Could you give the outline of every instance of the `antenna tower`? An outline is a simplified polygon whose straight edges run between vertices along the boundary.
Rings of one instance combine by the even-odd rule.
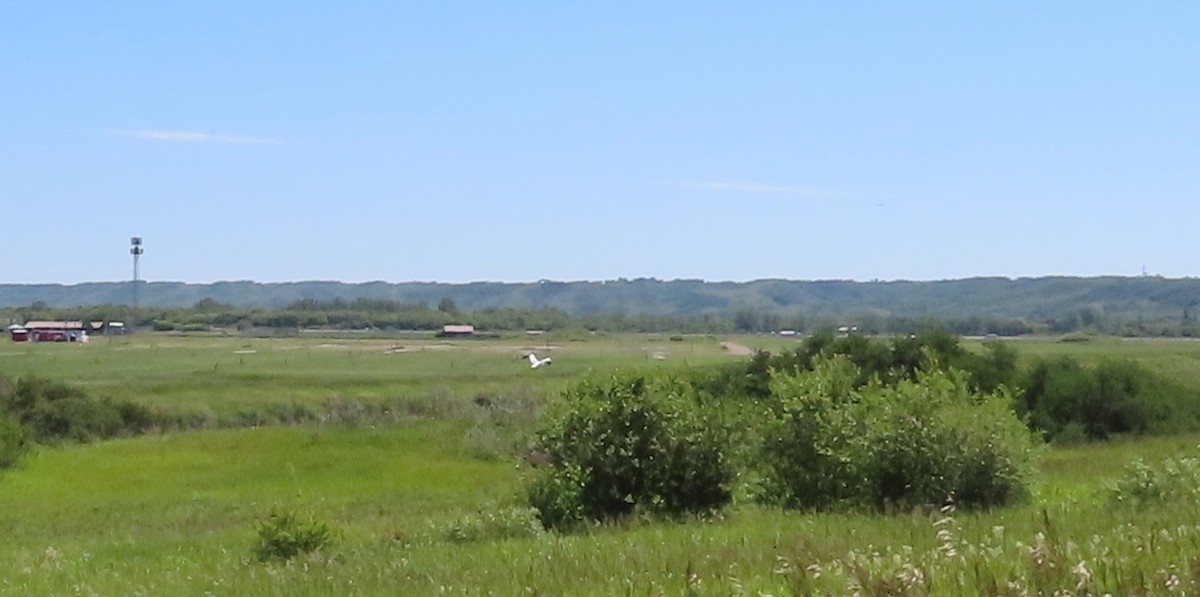
[[[144,253],[142,237],[131,237],[130,243],[131,245],[130,252],[133,258],[132,306],[134,318],[138,308],[139,290],[139,258]],[[136,325],[132,320],[129,325]]]

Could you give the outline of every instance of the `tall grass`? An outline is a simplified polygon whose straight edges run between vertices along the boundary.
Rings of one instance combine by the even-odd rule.
[[[1200,437],[1137,441],[1051,452],[1030,505],[988,512],[954,513],[919,509],[906,514],[808,514],[739,504],[721,518],[681,523],[627,521],[569,536],[509,532],[518,528],[501,519],[495,532],[472,521],[510,512],[522,472],[510,461],[478,459],[467,441],[467,423],[426,421],[383,428],[263,428],[152,436],[42,450],[18,469],[0,475],[0,563],[0,592],[15,594],[231,594],[268,595],[485,593],[592,594],[884,594],[936,595],[1050,593],[1059,588],[1078,594],[1171,594],[1170,587],[1197,590],[1200,505],[1179,501],[1134,511],[1110,508],[1101,489],[1117,479],[1125,462],[1137,456],[1150,461],[1200,442]],[[277,564],[259,564],[252,556],[256,523],[280,505],[317,513],[344,535],[336,547]],[[478,532],[464,541],[461,529],[471,523]]]

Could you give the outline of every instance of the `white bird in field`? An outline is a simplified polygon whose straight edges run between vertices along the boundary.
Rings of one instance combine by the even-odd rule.
[[[535,369],[540,367],[544,365],[548,365],[552,363],[552,357],[547,357],[543,359],[538,359],[536,355],[532,353],[527,355],[531,365],[531,368]]]

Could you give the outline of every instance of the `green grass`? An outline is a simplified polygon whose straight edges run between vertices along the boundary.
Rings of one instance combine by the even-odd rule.
[[[230,595],[637,594],[861,594],[1052,594],[1197,594],[1200,590],[1200,504],[1176,502],[1135,511],[1111,509],[1102,492],[1134,457],[1151,461],[1196,450],[1200,436],[1131,439],[1046,452],[1030,504],[988,512],[945,514],[928,510],[896,514],[809,514],[737,504],[718,520],[672,523],[632,521],[576,535],[452,542],[445,529],[482,510],[499,511],[514,503],[523,472],[516,462],[481,448],[489,420],[472,410],[448,419],[416,418],[394,425],[269,427],[170,433],[91,444],[41,448],[16,469],[0,472],[0,594]],[[687,367],[731,360],[712,338],[602,337],[579,343],[550,339],[555,365],[534,372],[517,360],[526,338],[447,343],[411,340],[252,339],[148,336],[86,345],[0,345],[0,370],[9,375],[34,374],[87,386],[94,393],[164,405],[185,403],[234,410],[287,399],[315,404],[332,395],[358,398],[416,393],[431,401],[487,393],[547,393],[591,371],[620,367]],[[256,523],[278,506],[309,511],[342,531],[334,548],[282,564],[259,564],[250,557]],[[1200,352],[1200,343],[1105,340],[1080,343],[1023,340],[1016,346],[1023,355],[1068,353],[1085,358],[1129,356],[1161,371],[1179,370]],[[767,338],[747,338],[745,344],[776,350],[790,344]],[[920,570],[922,584],[903,584]],[[404,344],[410,352],[392,352],[392,344]]]
[[[16,470],[4,473],[3,494],[24,501],[22,521],[12,521],[9,537],[21,536],[20,528],[39,534],[45,525],[55,525],[55,514],[62,509],[94,508],[99,503],[116,503],[124,506],[156,508],[174,504],[236,504],[263,507],[279,501],[327,500],[337,504],[373,495],[394,497],[393,514],[402,514],[398,507],[410,508],[421,520],[448,507],[447,498],[461,499],[488,486],[492,489],[512,483],[512,464],[472,457],[463,424],[428,420],[418,425],[385,427],[376,429],[283,427],[211,431],[126,439],[94,444],[42,449]],[[204,523],[209,530],[220,530],[246,521],[218,517]],[[116,521],[118,527],[136,520]]]
[[[305,508],[319,513],[344,532],[347,545],[376,545],[429,534],[431,525],[447,522],[493,500],[510,497],[518,480],[513,463],[471,457],[463,424],[427,420],[417,425],[369,429],[335,428],[267,428],[197,432],[43,449],[17,469],[0,474],[0,503],[7,504],[0,518],[0,560],[16,563],[16,570],[0,571],[0,589],[23,577],[21,571],[44,562],[48,550],[59,552],[87,570],[95,566],[123,571],[120,576],[150,570],[139,582],[151,583],[182,554],[193,554],[202,561],[229,553],[235,563],[248,553],[254,523],[276,506]],[[115,584],[103,594],[130,594]]]
[[[1007,340],[1025,360],[1035,357],[1071,356],[1086,362],[1094,362],[1104,358],[1115,359],[1129,359],[1140,362],[1152,370],[1180,383],[1186,387],[1200,389],[1200,339],[1163,339],[1099,337],[1082,336],[1080,341],[1064,341],[1060,338],[1035,338]]]
[[[286,404],[316,405],[332,397],[366,400],[452,395],[468,396],[518,392],[545,395],[556,392],[588,372],[635,367],[673,370],[734,361],[721,347],[719,338],[691,335],[681,342],[670,341],[666,335],[598,335],[585,340],[554,336],[447,341],[425,338],[370,339],[308,338],[256,338],[149,334],[137,336],[97,339],[87,344],[48,344],[0,342],[0,372],[13,377],[32,374],[86,387],[92,395],[132,400],[155,406],[208,409],[219,416],[231,416],[243,409]],[[1085,360],[1129,357],[1187,386],[1200,389],[1200,341],[1098,338],[1083,342],[1062,342],[1054,338],[1010,340],[1024,358],[1069,354]],[[733,339],[757,349],[779,352],[793,349],[798,341],[766,336],[747,336]],[[553,366],[532,371],[520,357],[530,351],[555,357]]]
[[[207,409],[222,417],[268,404],[316,405],[332,397],[366,400],[447,395],[467,396],[514,392],[546,394],[556,392],[588,372],[627,367],[684,368],[734,361],[713,337],[692,337],[682,342],[671,342],[664,336],[600,336],[584,342],[552,336],[449,341],[433,339],[357,340],[322,338],[260,338],[148,335],[98,339],[88,344],[0,342],[0,372],[13,377],[31,374],[82,386],[92,394],[170,408]],[[521,355],[531,352],[554,357],[553,366],[532,370]],[[665,359],[652,358],[656,352]]]
[[[1200,442],[1200,437],[1131,442],[1052,452],[1039,486],[1070,489],[1039,492],[1030,505],[989,512],[956,514],[951,524],[936,525],[943,513],[926,510],[894,515],[806,514],[739,505],[718,521],[682,523],[633,522],[576,535],[454,543],[443,537],[447,525],[482,508],[498,508],[512,499],[522,473],[511,463],[472,457],[462,425],[436,421],[376,429],[269,428],[196,432],[44,449],[22,467],[0,475],[0,534],[0,592],[15,594],[200,594],[208,590],[226,594],[272,595],[482,593],[617,594],[784,594],[807,587],[830,594],[846,594],[853,583],[874,574],[880,584],[909,565],[926,575],[930,595],[977,593],[977,575],[1031,585],[1050,568],[1035,566],[1030,555],[1041,535],[1055,559],[1054,582],[1076,584],[1071,568],[1082,562],[1115,575],[1142,571],[1152,586],[1158,570],[1173,570],[1187,582],[1195,580],[1195,549],[1200,539],[1200,508],[1195,504],[1177,504],[1136,513],[1108,510],[1096,493],[1134,456],[1153,458]],[[260,564],[250,557],[254,524],[278,505],[311,511],[343,532],[336,547],[286,564]],[[961,558],[947,556],[941,528],[949,527]]]

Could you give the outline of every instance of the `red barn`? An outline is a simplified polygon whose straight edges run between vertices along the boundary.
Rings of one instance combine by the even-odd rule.
[[[37,341],[62,342],[80,340],[86,333],[82,322],[78,321],[30,321],[23,326],[28,332],[30,340]]]

